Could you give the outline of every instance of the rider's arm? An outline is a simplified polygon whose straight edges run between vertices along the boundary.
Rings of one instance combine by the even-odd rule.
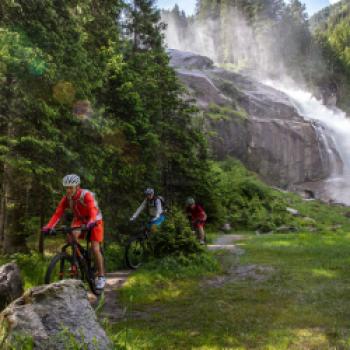
[[[98,210],[95,205],[95,201],[92,194],[89,192],[87,192],[84,197],[84,202],[87,208],[88,208],[89,216],[89,222],[95,222],[98,211]]]
[[[152,220],[154,221],[158,219],[162,213],[162,208],[161,201],[158,197],[156,200],[156,215]]]
[[[147,200],[144,200],[137,210],[136,211],[132,216],[132,219],[136,219],[145,208],[146,206]]]
[[[46,226],[46,227],[51,228],[55,227],[55,226],[62,216],[65,210],[68,206],[68,201],[66,196],[64,196],[57,207],[55,212]]]

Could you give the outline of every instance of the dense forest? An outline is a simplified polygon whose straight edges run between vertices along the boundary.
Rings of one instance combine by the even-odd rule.
[[[0,72],[1,76],[0,159],[1,200],[0,205],[0,244],[6,253],[25,249],[26,236],[36,235],[51,214],[62,194],[61,179],[67,173],[78,173],[83,178],[83,186],[96,192],[107,223],[107,231],[117,233],[117,225],[126,221],[142,198],[143,188],[153,186],[171,202],[181,201],[196,190],[197,196],[209,197],[207,144],[199,129],[192,126],[191,120],[192,106],[180,100],[182,89],[168,65],[168,58],[163,47],[159,13],[151,0],[136,0],[132,6],[120,1],[20,1],[5,0],[0,3]]]

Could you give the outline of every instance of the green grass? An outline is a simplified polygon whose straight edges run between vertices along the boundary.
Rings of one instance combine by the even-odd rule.
[[[147,269],[140,271],[132,277],[122,292],[124,306],[143,313],[141,318],[130,312],[127,320],[112,326],[108,332],[114,336],[116,346],[125,346],[129,349],[296,349],[350,349],[350,234],[328,234],[322,235],[314,234],[264,235],[247,235],[247,240],[240,242],[247,253],[240,260],[240,265],[255,264],[274,267],[274,271],[268,281],[260,282],[252,280],[238,280],[216,288],[209,287],[199,280],[200,272],[196,278],[185,273],[172,277],[171,273],[165,275],[160,271],[153,274]],[[237,264],[237,258],[225,256],[225,266]]]
[[[317,200],[311,201],[305,201],[295,194],[290,193],[286,196],[290,206],[299,210],[302,216],[313,218],[316,222],[316,226],[320,231],[327,232],[335,231],[350,232],[350,218],[346,216],[350,214],[350,208],[345,206],[337,205],[329,205]],[[282,197],[287,195],[280,193],[281,198]],[[304,225],[308,226],[308,223],[304,221]],[[299,219],[299,222],[303,220],[304,219]],[[340,228],[335,226],[340,225]]]
[[[167,257],[160,260],[155,260],[149,263],[142,269],[135,272],[128,280],[121,291],[120,296],[121,300],[127,303],[131,300],[134,302],[148,304],[158,301],[164,301],[171,300],[175,297],[192,289],[196,284],[199,278],[203,276],[209,276],[219,272],[220,268],[219,264],[213,256],[209,254],[196,254],[198,255],[185,256],[181,255],[176,257],[172,256]]]

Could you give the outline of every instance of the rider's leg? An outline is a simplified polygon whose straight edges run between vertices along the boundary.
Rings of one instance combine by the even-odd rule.
[[[104,231],[103,228],[103,222],[99,221],[97,225],[92,230],[90,238],[91,242],[91,247],[94,258],[97,266],[98,272],[98,276],[104,276],[104,264],[103,257],[101,251],[100,244],[103,240]]]
[[[204,228],[203,226],[199,226],[198,229],[199,239],[200,241],[204,241],[205,239],[205,235]]]
[[[97,267],[98,272],[98,276],[104,276],[105,273],[104,268],[104,263],[103,258],[100,247],[100,242],[95,241],[91,241],[91,246],[94,257]]]
[[[97,289],[101,290],[105,287],[106,281],[105,276],[103,256],[101,251],[100,244],[103,240],[103,223],[102,221],[98,221],[97,226],[96,226],[92,229],[91,236],[90,235],[92,253],[93,253],[97,268],[98,272],[98,276],[95,281],[96,290]]]
[[[205,243],[205,236],[204,227],[204,223],[200,222],[201,223],[197,223],[196,228],[197,233],[197,237],[200,243],[203,244]]]

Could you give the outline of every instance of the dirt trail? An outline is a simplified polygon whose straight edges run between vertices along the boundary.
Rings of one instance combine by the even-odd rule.
[[[109,321],[114,322],[124,317],[125,311],[118,302],[118,297],[117,292],[123,285],[126,281],[132,270],[122,270],[124,271],[119,271],[111,273],[106,273],[106,284],[104,292],[104,304],[101,311],[99,315],[100,318],[107,318]]]
[[[227,250],[235,254],[240,255],[244,254],[244,250],[236,245],[235,242],[238,241],[245,239],[246,238],[242,235],[234,234],[227,234],[219,236],[213,243],[208,245],[208,249],[213,251],[216,250]]]
[[[118,291],[123,285],[132,272],[131,270],[123,270],[115,272],[106,274],[106,285],[104,293],[104,304],[99,312],[99,318],[102,319],[107,318],[110,322],[115,322],[125,317],[125,310],[119,305],[118,300]],[[238,247],[234,243],[237,241],[244,239],[244,236],[233,234],[223,235],[218,237],[213,244],[209,244],[208,247],[209,250],[227,250],[232,253],[236,255],[240,255],[244,254],[244,250]],[[97,304],[96,300],[93,304]]]

